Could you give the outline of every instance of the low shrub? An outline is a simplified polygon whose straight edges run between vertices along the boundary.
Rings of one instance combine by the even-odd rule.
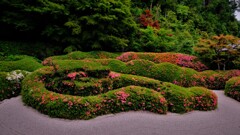
[[[15,70],[23,70],[31,72],[43,66],[41,64],[36,58],[29,56],[21,55],[17,55],[15,56],[10,56],[6,57],[3,61],[0,61],[0,71],[5,72],[9,72]]]
[[[163,82],[153,79],[145,77],[142,77],[134,75],[125,74],[121,74],[120,77],[114,79],[112,87],[117,88],[126,86],[131,85],[135,85],[150,88],[161,93],[166,99],[168,102],[168,110],[172,112],[181,113],[182,113],[194,110],[212,110],[216,109],[217,105],[217,98],[216,94],[203,87],[194,87],[186,88],[175,85],[171,83]]]
[[[116,53],[112,53],[103,51],[94,51],[88,52],[74,51],[76,52],[72,52],[66,55],[56,56],[49,57],[48,59],[57,60],[80,60],[88,58],[100,59],[115,58],[121,54]]]
[[[141,59],[133,60],[128,62],[124,62],[114,59],[87,59],[83,60],[67,60],[61,61],[55,60],[55,64],[58,65],[58,63],[63,66],[68,66],[74,70],[74,66],[69,66],[74,64],[75,62],[76,67],[82,63],[92,63],[93,67],[101,66],[112,71],[113,71],[126,74],[131,74],[143,76],[153,78],[162,81],[166,82],[170,82],[180,86],[187,87],[200,86],[205,87],[211,89],[224,89],[225,84],[227,80],[228,80],[232,77],[240,75],[240,70],[218,71],[207,70],[202,72],[197,72],[196,70],[189,68],[184,67],[180,67],[174,64],[168,63],[167,62],[156,64],[150,61]],[[69,65],[65,65],[64,63],[69,63]],[[79,63],[78,65],[76,64]]]
[[[136,110],[146,110],[157,113],[165,114],[167,110],[167,102],[163,96],[159,93],[153,90],[136,86],[132,86],[124,87],[99,95],[82,97],[83,96],[75,96],[59,94],[54,92],[49,91],[45,88],[42,78],[41,80],[43,74],[47,73],[49,69],[45,68],[46,69],[41,69],[28,76],[24,81],[23,84],[22,94],[23,100],[26,104],[35,108],[41,112],[53,117],[56,117],[72,119],[88,119],[93,118],[100,115],[119,112],[123,111]]]
[[[240,101],[240,77],[234,77],[230,79],[226,82],[225,89],[225,95],[226,95],[238,101]]]
[[[35,108],[41,112],[54,117],[73,119],[89,119],[100,115],[131,110],[145,110],[162,114],[165,114],[168,110],[172,112],[184,113],[195,109],[204,110],[214,110],[217,106],[216,100],[217,100],[216,95],[207,89],[195,87],[194,89],[199,91],[197,94],[193,93],[190,88],[185,88],[169,83],[164,83],[160,81],[145,77],[133,75],[116,73],[117,72],[111,72],[106,76],[101,76],[101,78],[91,76],[82,68],[78,68],[85,64],[85,68],[88,63],[81,64],[85,61],[79,61],[74,64],[75,69],[72,67],[71,72],[66,72],[67,69],[69,71],[69,66],[63,66],[59,63],[57,70],[52,66],[48,67],[48,66],[41,68],[31,74],[24,79],[22,90],[22,98],[24,103]],[[202,104],[197,105],[194,104],[199,96],[206,97],[198,99]]]
[[[2,100],[17,96],[20,94],[21,88],[21,82],[24,78],[25,77],[29,74],[30,74],[30,72],[18,70],[14,70],[16,71],[8,72],[0,72],[0,101],[2,101]]]
[[[207,66],[206,66],[200,62],[197,58],[197,57],[185,54],[177,53],[143,53],[131,52],[128,52],[124,53],[118,57],[116,58],[124,62],[132,61],[130,60],[143,59],[148,60],[156,63],[160,63],[167,62],[178,65],[178,66],[192,68],[198,71],[202,71],[208,69]]]

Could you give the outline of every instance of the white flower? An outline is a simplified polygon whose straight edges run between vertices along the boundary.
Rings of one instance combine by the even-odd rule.
[[[9,72],[7,75],[6,79],[12,82],[19,83],[20,83],[21,79],[22,81],[26,75],[30,74],[30,72],[21,70],[14,70],[16,71]]]

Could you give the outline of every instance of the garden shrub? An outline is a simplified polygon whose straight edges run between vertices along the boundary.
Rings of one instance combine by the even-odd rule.
[[[112,53],[103,51],[95,51],[87,52],[75,51],[70,53],[69,53],[65,55],[56,56],[48,57],[51,58],[53,60],[79,60],[88,58],[101,59],[111,58],[115,58],[120,55],[116,53]]]
[[[178,86],[170,83],[166,83],[150,78],[127,74],[123,74],[109,71],[108,66],[98,66],[99,62],[95,62],[83,60],[69,60],[71,61],[63,60],[59,61],[55,60],[53,66],[46,66],[37,70],[25,78],[23,82],[22,92],[22,96],[24,103],[35,108],[41,112],[53,117],[56,117],[72,119],[89,119],[100,115],[131,110],[145,110],[161,114],[165,114],[168,110],[172,112],[182,113],[197,109],[202,110],[212,110],[216,108],[217,104],[216,102],[217,98],[215,94],[208,90],[200,87],[194,87],[195,91],[200,91],[195,94],[191,89]],[[96,76],[88,73],[88,70],[105,73],[101,76]],[[206,97],[202,99],[197,99],[203,103],[195,106],[196,99],[198,96]],[[146,60],[136,60],[136,62],[145,62],[148,64]],[[108,64],[110,64],[111,60],[107,60]],[[118,62],[115,59],[114,62]]]
[[[75,96],[59,94],[54,92],[48,91],[45,87],[42,78],[42,76],[49,73],[49,71],[54,69],[46,68],[42,68],[30,75],[24,80],[22,94],[24,102],[40,111],[53,117],[56,117],[72,119],[87,119],[95,117],[101,115],[111,113],[115,113],[123,111],[134,110],[146,110],[162,114],[165,114],[167,110],[167,102],[163,96],[159,93],[151,89],[136,86],[132,86],[124,87],[110,91],[106,93],[94,96]]]
[[[2,101],[2,100],[17,96],[20,94],[21,88],[21,82],[24,78],[25,77],[29,74],[30,74],[30,72],[19,70],[14,70],[16,71],[8,72],[0,72],[0,101]]]
[[[119,60],[126,62],[137,59],[144,59],[155,62],[156,63],[168,62],[174,64],[178,65],[179,66],[185,67],[192,68],[198,71],[202,71],[207,69],[207,67],[198,60],[197,57],[185,54],[177,53],[143,53],[132,52],[128,52],[124,53],[116,58]]]
[[[212,110],[216,108],[217,106],[217,95],[207,89],[202,87],[194,87],[186,88],[175,85],[170,83],[164,82],[149,78],[133,75],[125,74],[121,74],[119,77],[114,79],[112,88],[118,88],[130,85],[135,85],[150,88],[155,90],[159,92],[165,97],[168,102],[168,110],[172,112],[181,113],[187,112],[193,110]],[[200,98],[200,100],[199,101],[198,97],[206,97],[204,98]],[[202,101],[202,104],[197,103]]]
[[[233,70],[223,71],[219,71],[205,70],[207,71],[199,72],[199,73],[194,75],[193,79],[193,83],[197,86],[201,86],[206,87],[210,89],[224,89],[225,87],[226,82],[231,78],[233,77],[240,76],[240,70]]]
[[[41,64],[36,58],[29,56],[21,55],[17,55],[15,56],[11,56],[7,57],[2,61],[0,61],[0,71],[5,72],[9,72],[15,70],[23,70],[32,72],[33,71],[43,66]]]
[[[198,72],[195,70],[190,68],[182,67],[177,66],[177,65],[165,62],[157,64],[147,60],[139,59],[134,60],[127,62],[123,62],[119,60],[113,59],[86,59],[82,60],[54,60],[55,64],[58,65],[58,63],[64,67],[68,66],[70,70],[81,65],[81,63],[91,63],[92,67],[101,67],[113,71],[126,74],[131,74],[143,76],[153,78],[161,81],[174,83],[174,84],[185,87],[200,86],[205,87],[211,89],[224,89],[224,88],[226,81],[235,76],[240,76],[240,70],[217,71],[208,70],[200,72]],[[70,66],[73,65],[75,66]]]
[[[240,101],[240,77],[234,77],[230,79],[226,82],[225,89],[225,95],[226,95],[238,101]]]

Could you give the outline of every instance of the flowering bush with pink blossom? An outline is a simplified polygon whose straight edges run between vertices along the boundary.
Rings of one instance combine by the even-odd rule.
[[[185,67],[192,68],[198,71],[200,71],[207,70],[208,68],[207,66],[200,62],[197,58],[197,57],[185,54],[177,53],[143,53],[131,52],[127,52],[117,57],[117,59],[123,61],[123,62],[127,62],[133,60],[140,59],[144,59],[155,62],[156,63],[160,63],[167,62],[178,65],[179,66]]]
[[[109,77],[113,79],[119,77],[121,75],[118,73],[114,72],[110,72],[109,75]]]
[[[232,78],[226,82],[225,90],[224,92],[226,93],[224,94],[240,102],[240,77],[234,77]]]
[[[72,119],[89,119],[97,116],[106,114],[132,110],[145,110],[161,114],[165,114],[169,111],[173,112],[182,113],[198,109],[199,110],[214,110],[217,106],[215,96],[209,90],[201,88],[195,88],[193,93],[190,88],[185,88],[169,83],[161,82],[161,81],[149,78],[126,74],[122,74],[115,72],[109,72],[108,68],[99,67],[101,68],[92,67],[92,62],[78,61],[74,62],[64,61],[66,63],[72,63],[76,64],[72,66],[64,65],[63,63],[55,61],[59,67],[57,71],[52,67],[44,67],[34,72],[23,81],[22,96],[24,103],[35,108],[43,113],[50,115],[48,116]],[[138,62],[141,63],[148,64],[147,61],[140,60],[140,61],[135,61],[130,66],[138,65]],[[91,74],[95,72],[102,72],[102,76]],[[80,62],[85,62],[84,64]]]

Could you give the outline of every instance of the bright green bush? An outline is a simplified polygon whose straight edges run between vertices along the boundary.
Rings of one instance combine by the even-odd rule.
[[[232,78],[226,82],[225,89],[225,95],[226,95],[232,98],[238,100],[236,101],[240,101],[240,77],[234,77]]]
[[[40,61],[35,58],[30,56],[19,55],[21,56],[15,55],[17,56],[10,56],[6,57],[3,61],[0,61],[0,71],[5,72],[9,72],[15,70],[23,70],[32,72],[33,71],[41,67],[42,67],[41,63],[38,62]]]
[[[19,70],[14,70],[16,71],[8,72],[0,72],[0,101],[1,101],[8,98],[14,97],[19,95],[21,91],[21,82],[29,73],[30,75],[30,72]]]
[[[79,60],[88,58],[101,59],[111,58],[115,58],[120,55],[116,53],[112,53],[103,51],[94,51],[88,52],[74,51],[76,52],[72,52],[66,55],[54,56],[48,58],[48,59],[55,60]]]
[[[202,72],[198,72],[190,68],[180,67],[174,64],[163,62],[165,63],[162,63],[156,64],[150,61],[141,59],[138,59],[127,62],[126,63],[115,59],[86,59],[82,60],[64,60],[64,62],[59,60],[55,60],[54,62],[57,66],[59,64],[58,63],[63,66],[69,66],[69,70],[70,68],[74,69],[74,66],[70,66],[73,65],[78,66],[82,64],[76,64],[83,62],[92,63],[93,67],[103,67],[112,71],[113,71],[126,74],[131,74],[143,76],[153,78],[161,81],[173,83],[177,85],[186,87],[199,86],[205,87],[211,89],[224,89],[224,88],[226,81],[235,76],[240,76],[240,70],[218,71],[207,70]],[[68,65],[66,64],[69,63]]]
[[[56,117],[72,119],[89,119],[101,115],[111,113],[115,113],[123,111],[134,110],[146,110],[162,114],[165,114],[167,110],[167,103],[164,97],[159,93],[151,89],[134,86],[123,87],[100,95],[83,97],[81,96],[75,96],[59,94],[54,92],[48,91],[45,87],[42,79],[42,75],[48,74],[51,69],[49,68],[42,68],[30,75],[24,80],[23,85],[22,94],[23,100],[26,104],[31,106],[42,112],[51,116]]]
[[[166,83],[150,78],[133,75],[116,73],[117,72],[108,72],[108,75],[104,70],[104,75],[100,76],[94,76],[93,74],[89,74],[88,70],[102,72],[101,70],[92,67],[93,62],[87,62],[84,60],[63,60],[61,61],[53,61],[58,67],[56,69],[56,65],[40,68],[28,76],[23,80],[22,95],[24,103],[35,108],[41,112],[51,116],[72,119],[89,119],[100,115],[131,110],[146,110],[162,114],[165,114],[168,110],[172,112],[182,113],[197,109],[200,110],[214,110],[217,106],[217,98],[214,93],[206,89],[199,87],[194,87],[193,91],[191,88],[184,88],[170,83]],[[203,103],[201,104],[197,104],[196,100],[200,96],[205,98],[197,100]],[[100,69],[109,67],[103,65]],[[95,62],[95,65],[102,64],[99,62]],[[111,63],[110,59],[105,61],[106,62]],[[73,65],[71,69],[69,65]],[[105,60],[99,60],[102,62]],[[194,90],[198,92],[194,93]]]
[[[187,112],[193,110],[212,110],[216,108],[217,106],[217,96],[212,92],[205,88],[201,87],[194,87],[186,88],[175,85],[170,83],[164,82],[159,81],[154,79],[133,75],[125,74],[121,74],[119,77],[115,78],[113,84],[112,88],[117,88],[130,85],[135,85],[150,88],[155,90],[159,92],[165,97],[168,102],[168,110],[172,112],[182,113]],[[198,98],[201,97],[200,99]]]

